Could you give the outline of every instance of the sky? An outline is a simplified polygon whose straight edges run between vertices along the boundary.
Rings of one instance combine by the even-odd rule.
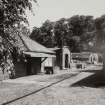
[[[30,26],[30,29],[32,29],[32,27],[37,26],[35,27],[40,27],[44,22],[45,20],[49,19],[51,21],[55,21],[60,19],[61,18],[69,18],[73,16],[74,15],[91,15],[95,17],[96,19],[96,17],[100,17],[101,15],[105,14],[105,0],[37,0],[38,2],[38,4],[33,3],[33,11],[35,15],[33,17],[33,14],[28,11],[27,12],[29,22]]]

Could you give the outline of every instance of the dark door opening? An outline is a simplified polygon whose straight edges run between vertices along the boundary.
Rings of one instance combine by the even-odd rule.
[[[27,60],[27,68],[26,69],[27,75],[31,75],[32,74],[31,67],[31,61],[29,57]]]
[[[68,68],[69,67],[68,63],[69,65],[68,60],[68,54],[65,54],[65,68]]]

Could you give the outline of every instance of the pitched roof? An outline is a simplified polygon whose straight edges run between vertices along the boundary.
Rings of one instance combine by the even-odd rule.
[[[54,52],[40,44],[35,41],[34,41],[27,36],[23,35],[20,35],[20,37],[24,45],[27,49],[26,51],[36,52],[43,53],[54,53]]]

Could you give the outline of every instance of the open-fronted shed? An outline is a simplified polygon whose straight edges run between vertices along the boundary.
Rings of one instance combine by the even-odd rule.
[[[21,42],[21,46],[24,47],[22,53],[23,51],[23,53],[25,56],[25,60],[20,61],[16,62],[15,63],[15,71],[16,77],[24,76],[27,75],[31,75],[36,74],[41,72],[41,64],[46,58],[51,57],[55,57],[54,52],[52,51],[40,44],[35,41],[34,41],[27,36],[23,35],[18,36],[20,37]],[[44,59],[42,62],[42,58]]]

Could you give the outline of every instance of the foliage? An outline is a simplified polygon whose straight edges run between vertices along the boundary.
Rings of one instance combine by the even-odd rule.
[[[104,15],[100,17],[95,19],[95,30],[96,28],[95,35],[96,39],[95,42],[95,46],[96,50],[102,52],[102,54],[105,50],[105,46],[104,48],[105,44],[105,15]]]
[[[20,28],[22,22],[26,23],[26,24],[28,23],[25,12],[27,8],[28,9],[32,11],[32,4],[32,0],[4,0],[0,0],[0,54],[1,60],[0,64],[2,65],[4,71],[5,66],[4,68],[4,66],[7,64],[8,64],[10,68],[10,64],[13,65],[11,64],[13,63],[8,63],[9,61],[9,60],[13,62],[13,56],[11,55],[14,55],[19,52],[19,47],[17,43],[15,42],[17,42],[17,38],[16,36],[20,34],[21,34],[23,33],[19,33],[19,29],[18,28]],[[29,31],[25,31],[25,27],[23,31],[27,33]],[[35,0],[33,0],[35,2],[37,1]],[[17,24],[17,28],[16,27]]]
[[[63,18],[58,20],[59,21],[52,22],[48,22],[48,20],[46,24],[46,21],[39,29],[38,27],[38,31],[34,29],[30,37],[35,40],[36,40],[40,43],[41,43],[47,47],[48,47],[49,44],[55,46],[61,47],[65,45],[67,45],[69,46],[71,51],[73,52],[88,51],[98,52],[103,54],[103,58],[105,57],[105,15],[102,16],[95,19],[94,20],[93,16],[88,16],[80,15],[82,16],[76,15],[67,19]],[[103,59],[103,62],[104,66],[103,69],[105,69],[105,59]],[[52,43],[48,43],[46,40],[50,41]],[[51,33],[51,31],[53,28],[53,33]],[[50,39],[51,38],[53,38],[53,41]],[[38,33],[38,34],[35,33],[39,32]],[[48,38],[49,36],[50,38]]]
[[[92,16],[83,16],[83,15],[81,16],[77,15],[67,19],[63,18],[59,19],[58,21],[52,22],[48,20],[43,23],[43,25],[39,28],[35,27],[33,30],[31,35],[29,36],[33,39],[46,46],[46,47],[50,47],[55,46],[61,47],[65,45],[68,45],[70,47],[71,51],[81,51],[83,48],[83,44],[85,44],[89,42],[91,40],[92,40],[94,34],[93,33],[94,29],[95,31],[94,24],[94,20]]]
[[[35,40],[44,45],[47,47],[53,47],[56,43],[55,41],[54,43],[53,29],[54,23],[49,21],[50,20],[46,20],[40,28],[34,27],[34,28],[32,32],[30,37],[34,40]]]

